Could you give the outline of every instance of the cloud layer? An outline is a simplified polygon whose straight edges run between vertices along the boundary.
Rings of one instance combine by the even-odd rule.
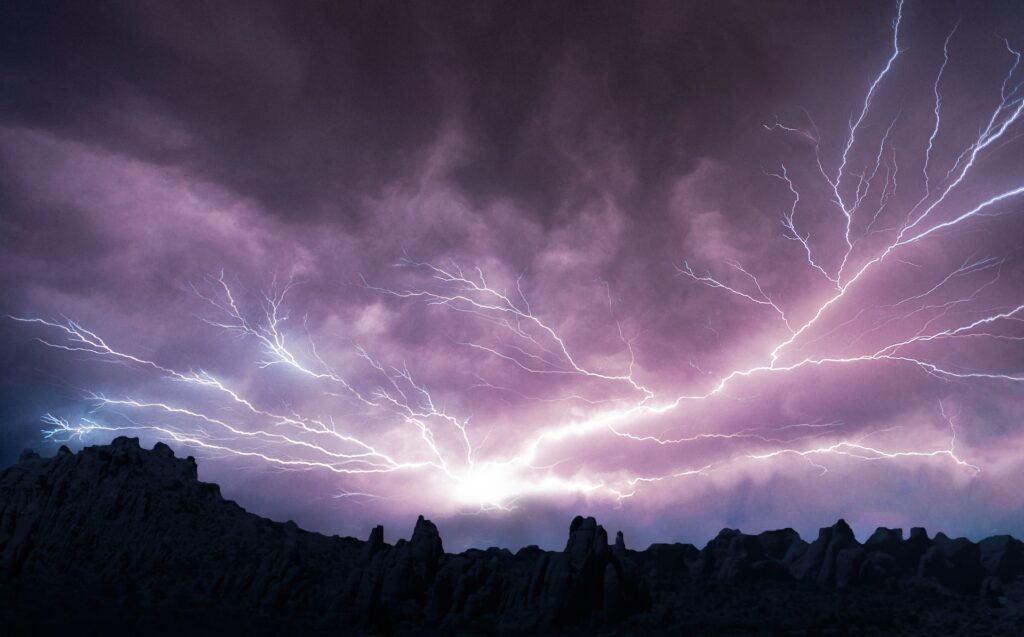
[[[15,317],[0,326],[4,365],[2,454],[10,462],[24,446],[102,443],[121,430],[202,457],[201,472],[250,509],[330,532],[363,535],[380,520],[398,537],[421,511],[436,519],[452,545],[559,543],[570,515],[587,512],[626,532],[632,543],[705,537],[722,526],[815,528],[843,515],[858,530],[924,524],[963,534],[1024,533],[1014,476],[1021,470],[1022,250],[1021,71],[1015,51],[1024,44],[1024,14],[1010,4],[979,10],[958,5],[787,3],[765,6],[655,3],[566,5],[486,3],[458,6],[225,4],[19,5],[4,18],[0,150],[3,312]]]

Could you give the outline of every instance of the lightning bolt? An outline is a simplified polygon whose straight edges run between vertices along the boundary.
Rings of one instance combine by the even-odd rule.
[[[252,344],[259,352],[254,374],[280,369],[310,384],[310,392],[337,401],[336,419],[274,408],[262,403],[245,388],[200,369],[180,369],[124,351],[76,321],[7,316],[47,333],[36,340],[45,346],[153,373],[187,392],[173,401],[85,393],[91,413],[75,420],[46,414],[44,436],[60,440],[135,430],[215,454],[246,457],[283,469],[329,471],[346,479],[400,473],[438,475],[453,503],[482,511],[511,508],[527,497],[571,493],[609,497],[622,503],[656,482],[698,478],[730,468],[795,458],[824,474],[831,459],[855,462],[940,462],[973,474],[982,470],[957,452],[958,428],[941,401],[938,410],[950,433],[946,444],[907,449],[866,441],[892,430],[883,427],[855,437],[844,422],[801,422],[654,434],[645,430],[660,415],[687,415],[686,407],[728,398],[726,389],[752,378],[784,379],[800,370],[899,365],[941,383],[995,382],[1020,387],[1024,373],[952,363],[950,342],[1024,341],[1009,330],[1024,320],[1024,303],[989,304],[985,293],[1000,281],[1008,256],[972,256],[950,271],[913,263],[905,253],[912,246],[964,234],[973,223],[1002,213],[1024,193],[1024,183],[982,194],[961,188],[992,150],[1008,142],[1024,111],[1024,97],[1015,81],[1022,55],[1004,40],[1012,60],[995,106],[974,138],[957,155],[944,175],[934,170],[936,144],[944,132],[942,87],[957,26],[948,33],[934,80],[929,136],[920,154],[920,191],[904,206],[895,141],[902,114],[888,114],[882,127],[872,127],[877,103],[900,59],[905,2],[898,0],[892,25],[892,48],[851,114],[834,170],[827,169],[817,125],[806,110],[809,129],[776,121],[763,127],[773,133],[797,136],[813,145],[811,175],[824,183],[843,244],[835,259],[817,237],[799,229],[798,216],[808,203],[790,166],[765,174],[785,186],[791,204],[782,215],[783,237],[793,242],[823,290],[812,287],[792,307],[738,261],[727,261],[730,277],[696,272],[686,259],[674,270],[704,294],[725,293],[736,302],[777,317],[786,333],[750,355],[754,361],[719,374],[702,371],[693,384],[660,395],[647,382],[631,336],[617,317],[610,286],[604,283],[611,323],[621,349],[617,356],[597,361],[579,351],[554,319],[529,302],[523,274],[507,286],[494,285],[482,269],[432,263],[403,255],[395,265],[411,275],[405,287],[380,286],[360,277],[361,288],[399,303],[418,303],[451,312],[486,328],[454,345],[520,375],[547,381],[540,393],[493,381],[473,369],[471,390],[499,392],[525,402],[566,407],[519,441],[511,452],[486,454],[470,419],[448,411],[443,400],[413,376],[406,364],[388,364],[356,344],[342,365],[317,346],[306,321],[293,320],[286,300],[295,283],[275,284],[257,299],[255,313],[220,272],[193,289],[212,314],[201,319],[224,334]],[[661,472],[592,469],[577,461],[568,475],[558,469],[573,459],[581,443],[594,440],[657,449],[715,444],[727,449],[718,459]],[[856,295],[872,277],[904,266],[921,270],[921,287],[885,303],[866,304]],[[337,498],[370,498],[370,493],[344,487]],[[580,385],[560,394],[567,381]]]

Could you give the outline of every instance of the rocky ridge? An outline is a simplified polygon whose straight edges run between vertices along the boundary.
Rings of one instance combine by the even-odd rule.
[[[83,633],[115,619],[127,630],[167,634],[206,628],[242,634],[312,633],[331,634],[633,634],[806,634],[883,634],[956,629],[961,634],[1024,633],[1024,544],[1009,536],[994,536],[977,543],[913,528],[905,539],[901,529],[880,528],[862,544],[842,519],[808,543],[790,528],[753,535],[725,528],[701,550],[689,544],[655,544],[642,551],[627,550],[621,532],[613,540],[593,518],[574,518],[564,551],[486,549],[446,554],[436,526],[420,516],[409,539],[385,544],[382,527],[375,527],[366,541],[319,534],[257,516],[222,498],[217,485],[198,482],[195,460],[178,458],[164,443],[145,451],[136,439],[122,437],[105,446],[88,447],[75,454],[63,446],[52,459],[25,452],[17,464],[0,473],[0,623],[29,630],[62,629],[72,623]]]

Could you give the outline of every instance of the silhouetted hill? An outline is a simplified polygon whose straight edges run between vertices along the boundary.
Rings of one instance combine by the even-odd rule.
[[[1006,535],[975,543],[913,528],[906,539],[901,530],[880,528],[862,545],[844,521],[823,529],[810,544],[791,529],[749,535],[726,528],[702,549],[686,544],[655,544],[643,551],[627,550],[621,532],[612,543],[593,518],[574,518],[564,551],[486,549],[447,554],[435,525],[420,516],[409,539],[386,545],[381,527],[374,528],[367,541],[322,535],[261,518],[222,498],[216,485],[199,482],[193,458],[178,459],[165,444],[144,451],[135,438],[123,438],[73,454],[63,446],[53,459],[25,451],[18,464],[0,473],[0,626],[5,634],[72,631],[76,634],[171,634],[216,632],[220,634],[634,634],[761,635],[880,634],[1024,634],[1024,544]]]

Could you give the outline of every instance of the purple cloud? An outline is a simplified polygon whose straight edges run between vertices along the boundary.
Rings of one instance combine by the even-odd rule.
[[[861,533],[877,526],[933,525],[954,533],[1024,532],[1014,478],[1021,470],[1021,190],[1019,29],[992,39],[992,23],[1021,27],[1020,16],[979,15],[961,21],[949,7],[929,18],[916,6],[884,5],[867,10],[784,7],[734,16],[712,7],[568,10],[483,4],[465,14],[362,6],[323,16],[270,4],[245,15],[145,5],[88,15],[101,34],[136,25],[131,38],[98,43],[75,29],[72,13],[47,18],[86,62],[80,78],[26,41],[3,73],[15,90],[0,120],[3,216],[4,355],[17,378],[3,388],[11,423],[5,454],[42,439],[91,445],[125,432],[201,457],[200,471],[251,509],[327,531],[362,535],[378,521],[399,535],[417,512],[436,518],[449,545],[559,543],[569,514],[593,513],[637,543],[705,537],[721,526],[814,528],[843,516]]]

